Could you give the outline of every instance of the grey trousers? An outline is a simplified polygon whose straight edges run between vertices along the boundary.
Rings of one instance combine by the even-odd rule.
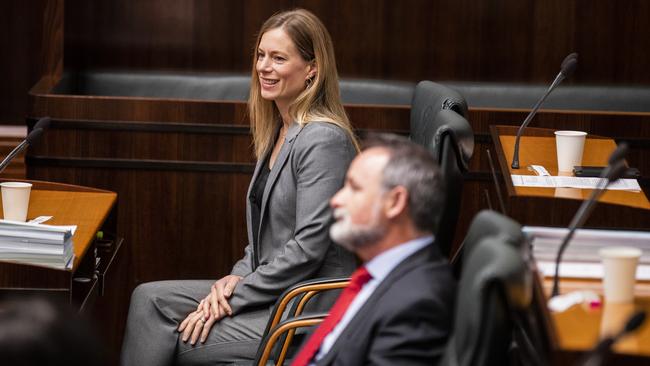
[[[205,343],[198,342],[192,347],[189,342],[183,343],[176,329],[182,320],[197,307],[199,302],[209,293],[213,280],[185,280],[183,281],[163,281],[147,283],[138,286],[132,294],[121,357],[121,364],[125,366],[185,365],[213,365],[239,363],[253,360],[270,315],[270,308],[241,313],[231,317],[226,317],[214,325]]]

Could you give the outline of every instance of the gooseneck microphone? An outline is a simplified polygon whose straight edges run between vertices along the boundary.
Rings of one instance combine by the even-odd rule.
[[[555,271],[553,280],[552,297],[559,295],[559,268],[562,256],[569,242],[572,238],[577,228],[581,227],[589,217],[599,198],[603,194],[610,183],[620,178],[624,174],[627,169],[624,158],[629,149],[627,143],[621,143],[610,156],[608,161],[608,165],[601,174],[598,184],[587,200],[583,201],[577,212],[569,225],[569,231],[562,242],[559,248],[555,263]]]
[[[565,78],[570,76],[574,71],[577,65],[578,53],[571,53],[563,60],[560,71],[550,86],[540,100],[536,103],[531,111],[527,116],[517,132],[512,163],[511,165],[512,169],[519,169],[520,166],[519,161],[519,148],[520,138],[523,131],[528,125],[537,112],[540,107],[547,97]]]
[[[592,351],[587,354],[580,364],[583,366],[596,366],[603,365],[613,345],[622,337],[638,329],[644,322],[647,314],[643,310],[634,314],[630,317],[622,330],[613,336],[609,336],[600,341],[596,347]]]
[[[51,122],[51,118],[49,117],[43,117],[36,122],[33,128],[33,130],[39,129],[45,130],[49,127]]]
[[[0,172],[1,174],[4,170],[14,158],[26,148],[31,145],[37,140],[39,139],[45,129],[49,127],[50,121],[50,117],[44,117],[35,124],[33,129],[22,142],[11,151],[4,159],[0,164]]]

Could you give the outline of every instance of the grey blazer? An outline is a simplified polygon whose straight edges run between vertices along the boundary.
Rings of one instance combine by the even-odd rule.
[[[234,265],[231,274],[243,277],[235,289],[229,302],[235,315],[248,307],[272,306],[277,297],[287,288],[301,281],[313,278],[348,276],[355,268],[354,256],[339,246],[332,243],[329,238],[329,227],[331,220],[329,200],[343,184],[347,169],[356,152],[351,140],[345,131],[334,124],[323,122],[312,122],[303,127],[295,123],[289,128],[283,145],[268,178],[260,211],[259,243],[253,242],[253,230],[251,216],[251,188],[267,158],[260,159],[255,169],[247,195],[247,226],[249,244],[245,247],[245,256]]]

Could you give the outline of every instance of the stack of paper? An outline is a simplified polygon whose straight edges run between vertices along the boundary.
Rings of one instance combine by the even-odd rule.
[[[63,269],[72,267],[74,253],[72,239],[76,226],[57,226],[0,220],[0,260],[4,260],[46,266]]]
[[[619,230],[578,229],[564,252],[560,268],[560,276],[578,278],[602,278],[603,271],[598,252],[601,248],[609,246],[620,246],[635,247],[641,249],[642,253],[637,270],[637,279],[650,280],[650,232],[646,232]],[[545,276],[553,276],[555,271],[555,262],[560,243],[568,233],[568,229],[563,228],[539,227],[527,226],[522,229],[532,240],[533,254],[536,260],[538,268]]]

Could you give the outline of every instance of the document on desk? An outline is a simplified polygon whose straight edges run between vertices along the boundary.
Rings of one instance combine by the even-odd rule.
[[[58,226],[0,220],[0,260],[54,267],[60,269],[70,269],[73,263],[74,251],[72,238],[77,227],[73,225],[69,226]]]
[[[618,230],[578,229],[565,251],[560,268],[560,276],[572,278],[602,278],[603,272],[598,250],[606,246],[627,246],[641,249],[642,253],[637,270],[637,279],[644,280],[650,280],[650,232]],[[533,254],[540,272],[547,277],[553,277],[555,269],[555,261],[560,243],[569,231],[565,228],[524,226],[523,231],[531,240]]]
[[[595,189],[599,185],[600,178],[586,177],[558,176],[515,175],[511,175],[514,186],[521,187],[561,188]],[[642,191],[636,179],[619,179],[610,184],[607,189],[611,190]]]

